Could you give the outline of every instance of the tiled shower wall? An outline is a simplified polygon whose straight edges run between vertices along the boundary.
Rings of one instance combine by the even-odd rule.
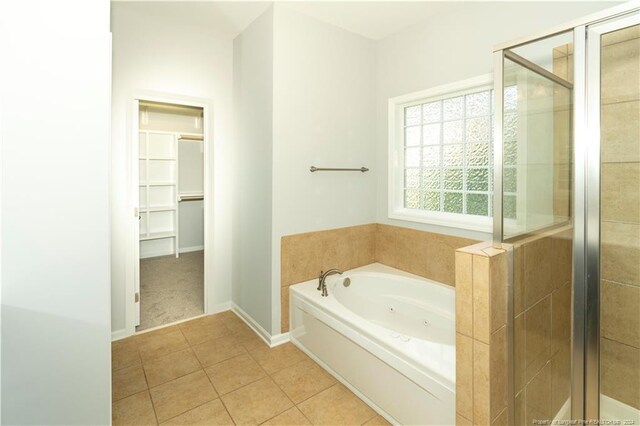
[[[289,330],[289,285],[317,278],[321,270],[335,268],[346,270],[377,262],[452,286],[455,286],[455,250],[478,242],[474,240],[380,224],[369,224],[357,226],[286,236],[281,240],[281,329],[283,333]]]
[[[603,36],[602,63],[602,100],[601,219],[601,360],[601,393],[640,410],[640,28],[637,26]]]
[[[567,221],[571,218],[572,184],[572,141],[572,107],[571,92],[567,90],[555,90],[553,97],[553,211],[556,223]],[[573,61],[573,44],[569,44],[553,49],[553,73],[573,83],[574,66]]]
[[[570,396],[571,358],[570,344],[571,324],[572,228],[568,226],[533,236],[514,243],[514,361],[515,415],[516,425],[532,424],[533,419],[553,419]]]

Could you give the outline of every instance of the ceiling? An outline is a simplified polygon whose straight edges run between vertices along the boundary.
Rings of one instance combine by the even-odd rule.
[[[381,2],[363,1],[308,1],[282,2],[278,3],[325,22],[374,40],[379,40],[424,20],[452,5],[452,3],[421,1],[385,1]],[[143,3],[156,2],[158,9],[171,8],[176,19],[185,19],[204,25],[215,25],[233,37],[243,31],[249,24],[266,10],[273,3],[265,1],[194,1],[184,0],[180,1],[152,0],[111,0],[115,2],[134,2]],[[183,3],[184,7],[176,7],[178,3]]]
[[[374,40],[380,40],[388,36],[420,22],[443,10],[447,5],[441,2],[416,1],[412,2],[392,1],[379,2],[361,1],[308,1],[310,2],[282,2],[288,7],[311,16],[317,19]]]

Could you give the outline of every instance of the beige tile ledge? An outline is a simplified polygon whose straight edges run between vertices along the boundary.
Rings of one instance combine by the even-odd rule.
[[[485,241],[473,245],[460,248],[455,251],[462,253],[466,253],[479,256],[489,257],[493,257],[501,254],[506,252],[511,245],[512,244],[503,243],[501,244],[502,248],[494,247],[494,243],[491,241]]]

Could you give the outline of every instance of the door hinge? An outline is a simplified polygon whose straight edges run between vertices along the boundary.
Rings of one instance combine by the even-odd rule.
[[[134,297],[135,303],[138,303],[140,301],[140,297],[139,292],[136,292]]]

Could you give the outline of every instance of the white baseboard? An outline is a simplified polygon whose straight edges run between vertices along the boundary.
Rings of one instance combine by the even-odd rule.
[[[167,324],[145,330],[141,333],[152,331],[162,328],[171,326],[195,319],[204,316],[218,313],[230,310],[232,306],[230,301],[219,304],[215,306],[208,312],[204,314],[193,317],[180,320]],[[130,336],[125,329],[118,330],[112,331],[111,336],[112,341],[120,340]]]
[[[285,343],[290,341],[290,336],[289,332],[285,332],[287,333],[283,333],[272,336],[270,340],[271,341],[270,346],[270,347],[274,347]]]
[[[273,336],[269,333],[247,313],[235,303],[231,302],[232,306],[231,310],[237,314],[264,342],[270,347],[274,347],[285,343],[289,341],[289,333],[284,333]]]
[[[116,341],[127,337],[129,336],[127,333],[126,329],[119,329],[121,330],[116,330],[111,332],[111,339],[112,341]]]
[[[174,255],[176,253],[172,250],[160,250],[158,251],[148,251],[143,254],[141,252],[140,257],[142,259]],[[203,245],[199,246],[185,247],[179,249],[179,254],[204,250],[204,246]]]
[[[191,252],[200,251],[204,250],[204,245],[198,245],[200,246],[184,247],[179,249],[179,253],[187,253]]]
[[[269,333],[247,313],[234,302],[229,301],[216,305],[205,314],[195,317],[182,320],[145,330],[143,332],[147,332],[189,321],[202,316],[210,315],[231,310],[239,316],[269,347],[274,347],[290,341],[290,336],[288,332],[279,334],[273,336]],[[125,329],[112,331],[112,341],[114,341],[129,337]]]
[[[232,303],[233,302],[230,301],[222,303],[216,305],[207,312],[207,314],[214,314],[230,310],[232,309]]]

